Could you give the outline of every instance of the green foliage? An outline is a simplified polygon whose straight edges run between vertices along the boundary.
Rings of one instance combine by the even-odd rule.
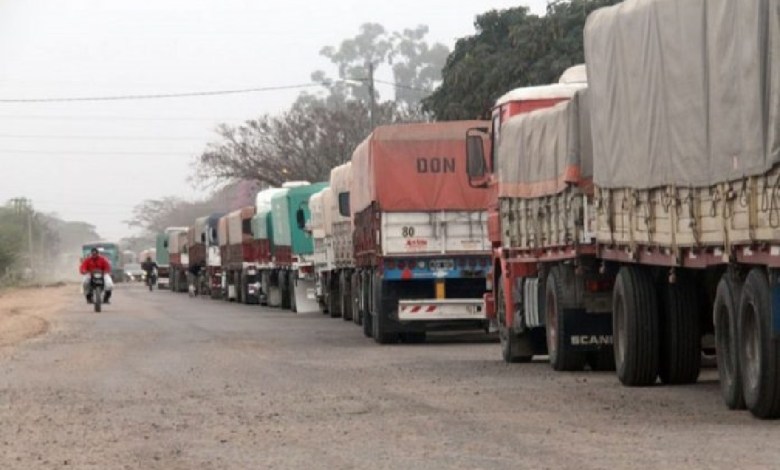
[[[440,120],[471,119],[485,117],[497,98],[512,89],[519,87],[554,83],[568,67],[584,62],[583,41],[583,29],[588,14],[598,8],[618,3],[623,0],[560,0],[548,6],[547,15],[540,17],[530,13],[525,6],[499,11],[493,10],[477,17],[475,23],[477,34],[459,40],[449,57],[442,73],[443,82],[430,96],[423,100],[423,108]]]

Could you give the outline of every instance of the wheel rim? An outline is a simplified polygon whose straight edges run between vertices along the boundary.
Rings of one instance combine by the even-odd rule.
[[[546,298],[546,332],[548,353],[552,361],[557,354],[558,329],[557,306],[557,300],[552,292],[548,291]]]
[[[614,349],[616,364],[619,366],[625,362],[625,312],[623,298],[619,292],[616,292],[617,298],[617,302],[615,302],[614,311],[613,313],[615,326],[614,337]]]
[[[743,354],[746,360],[743,366],[743,374],[746,384],[749,389],[755,388],[759,380],[761,365],[760,342],[758,327],[759,326],[755,307],[752,302],[748,302],[743,312],[741,312],[742,318],[742,324],[741,339]]]

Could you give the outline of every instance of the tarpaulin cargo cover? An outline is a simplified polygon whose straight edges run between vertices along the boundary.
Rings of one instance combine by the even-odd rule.
[[[587,89],[576,91],[571,100],[562,102],[552,107],[514,116],[501,126],[498,153],[499,197],[528,198],[556,194],[562,191],[569,185],[586,185],[591,181],[593,156],[590,134],[590,116]]]
[[[628,0],[618,5],[598,10],[591,14],[585,27],[585,53],[589,77],[590,99],[593,104],[594,178],[597,185],[608,188],[628,187],[642,189],[669,185],[704,186],[764,173],[778,163],[780,155],[780,0]]]
[[[474,127],[488,127],[489,123],[481,121],[457,121],[452,122],[395,125],[379,127],[357,147],[352,157],[352,174],[353,184],[350,193],[350,209],[353,214],[362,211],[374,202],[378,203],[381,210],[390,212],[456,210],[485,210],[491,197],[488,190],[471,188],[466,173],[465,139],[467,130]]]

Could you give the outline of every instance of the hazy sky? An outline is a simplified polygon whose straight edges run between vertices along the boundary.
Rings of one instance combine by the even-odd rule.
[[[392,31],[424,24],[430,27],[428,42],[440,41],[452,49],[457,38],[474,33],[473,17],[488,10],[528,4],[535,13],[543,13],[547,0],[491,0],[468,2],[436,0],[289,0],[280,3],[255,0],[0,0],[0,99],[94,96],[220,90],[310,83],[310,73],[320,68],[336,75],[329,62],[317,54],[323,45],[338,45],[342,39],[354,36],[363,22],[379,22]],[[31,197],[37,209],[56,212],[66,219],[92,222],[105,238],[118,239],[131,233],[124,223],[134,205],[144,199],[175,195],[191,198],[200,195],[187,181],[195,157],[214,136],[212,131],[219,122],[239,122],[263,113],[284,110],[295,98],[299,91],[277,91],[242,95],[121,102],[0,104],[0,203],[17,196]],[[380,70],[376,78],[392,80],[389,70]],[[382,96],[392,96],[392,90],[378,84]]]

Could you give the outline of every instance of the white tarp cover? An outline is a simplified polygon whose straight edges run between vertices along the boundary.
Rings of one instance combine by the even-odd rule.
[[[552,107],[514,116],[502,125],[498,151],[499,197],[528,198],[556,194],[562,191],[569,185],[587,184],[591,181],[593,161],[587,88],[576,92],[571,100],[564,101]]]
[[[340,216],[338,208],[338,199],[340,193],[349,193],[352,183],[352,163],[348,162],[332,169],[330,175],[330,187],[332,191],[329,199],[330,205],[326,208],[330,213],[330,223],[340,222],[350,220],[350,217]]]
[[[763,173],[775,165],[780,157],[779,119],[780,103],[780,66],[777,54],[780,50],[780,0],[628,0],[618,5],[598,10],[589,16],[585,29],[585,51],[593,115],[592,119],[595,161],[594,180],[600,186],[609,188],[630,187],[643,189],[668,185],[703,186]]]

